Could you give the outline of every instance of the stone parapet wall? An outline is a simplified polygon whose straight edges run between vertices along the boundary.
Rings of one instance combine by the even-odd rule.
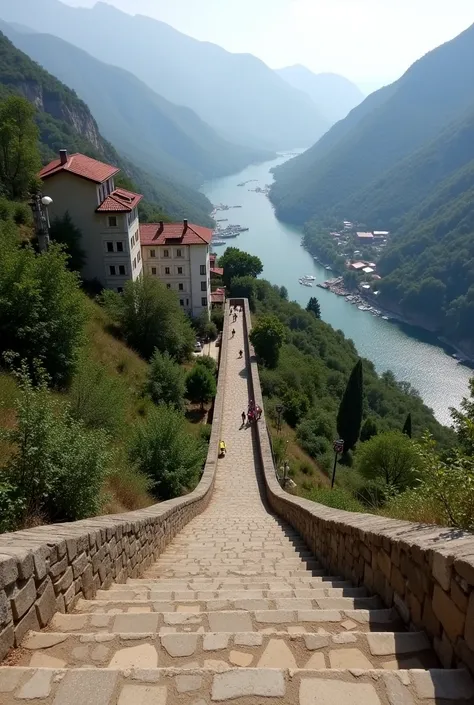
[[[28,630],[46,626],[56,611],[68,612],[79,598],[92,599],[98,589],[109,587],[114,582],[124,583],[129,577],[136,577],[156,559],[175,536],[192,518],[204,510],[210,500],[214,484],[224,405],[224,391],[227,360],[227,341],[229,337],[229,316],[225,315],[217,389],[214,409],[213,424],[206,464],[200,483],[193,493],[140,510],[123,514],[97,517],[76,522],[42,526],[29,530],[0,534],[0,662],[11,647],[19,645]]]
[[[364,585],[372,592],[379,595],[387,606],[395,606],[408,628],[424,629],[431,639],[442,665],[447,668],[464,663],[474,674],[474,535],[452,529],[395,520],[368,514],[358,514],[333,509],[287,493],[280,486],[276,478],[266,423],[263,416],[255,431],[268,501],[272,509],[300,533],[316,556],[331,574],[342,575],[357,585]],[[256,403],[264,408],[255,354],[248,340],[251,323],[248,301],[236,300],[235,304],[244,306],[247,351],[250,361],[252,396]]]

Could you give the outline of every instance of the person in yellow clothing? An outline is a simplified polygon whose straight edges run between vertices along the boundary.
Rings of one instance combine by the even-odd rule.
[[[219,444],[219,455],[220,457],[224,457],[226,454],[226,445],[224,441],[222,439]]]

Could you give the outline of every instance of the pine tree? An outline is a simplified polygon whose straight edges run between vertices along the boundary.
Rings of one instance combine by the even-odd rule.
[[[402,432],[410,438],[412,438],[412,421],[411,412],[408,414],[403,427],[403,431]]]
[[[321,311],[319,302],[317,298],[315,297],[311,297],[306,307],[306,311],[311,312],[319,319],[321,318]]]
[[[350,376],[343,396],[340,405],[337,418],[337,430],[340,438],[344,440],[344,453],[354,448],[359,438],[361,429],[363,409],[363,377],[362,362],[360,359],[353,369]]]

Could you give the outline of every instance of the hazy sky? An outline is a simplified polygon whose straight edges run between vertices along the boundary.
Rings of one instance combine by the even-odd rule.
[[[474,22],[474,0],[106,0],[111,4],[131,14],[142,14],[157,18],[198,39],[214,42],[233,52],[247,52],[257,55],[273,68],[300,63],[317,72],[330,71],[343,74],[357,83],[367,92],[397,78],[418,58],[431,49],[458,34]],[[62,0],[71,5],[92,7],[96,0]]]

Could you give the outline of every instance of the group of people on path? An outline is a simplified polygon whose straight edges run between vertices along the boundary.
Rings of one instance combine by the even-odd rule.
[[[262,409],[252,400],[250,400],[248,408],[247,414],[243,410],[242,415],[242,427],[246,425],[246,419],[247,421],[247,426],[249,426],[254,422],[260,420],[262,413]]]

